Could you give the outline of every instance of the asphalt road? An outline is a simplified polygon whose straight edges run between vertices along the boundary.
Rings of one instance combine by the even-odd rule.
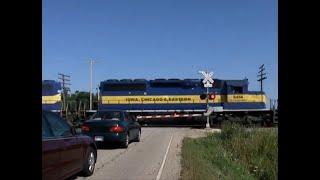
[[[132,142],[127,149],[123,149],[114,147],[109,147],[101,149],[98,149],[98,158],[95,171],[93,175],[89,177],[74,177],[71,179],[102,180],[114,180],[118,179],[125,180],[130,179],[145,180],[149,179],[156,180],[162,179],[171,180],[178,180],[181,170],[180,159],[182,140],[184,136],[189,135],[201,134],[205,133],[198,129],[194,129],[186,127],[142,127],[141,142]]]

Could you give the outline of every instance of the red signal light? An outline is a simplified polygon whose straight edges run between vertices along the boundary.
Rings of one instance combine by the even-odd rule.
[[[216,95],[214,94],[209,94],[209,98],[210,100],[214,100],[216,97]]]

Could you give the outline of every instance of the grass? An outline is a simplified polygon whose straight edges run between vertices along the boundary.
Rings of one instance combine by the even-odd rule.
[[[269,129],[261,131],[255,130],[249,131],[237,124],[223,124],[221,133],[210,134],[206,137],[197,139],[187,138],[183,139],[182,154],[182,165],[181,180],[190,179],[194,180],[201,179],[205,180],[220,179],[232,180],[236,179],[251,180],[261,179],[271,180],[278,179],[278,136],[276,131]]]

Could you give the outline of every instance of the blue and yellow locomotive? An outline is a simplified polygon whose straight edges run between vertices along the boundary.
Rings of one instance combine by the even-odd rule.
[[[53,80],[43,80],[42,83],[42,109],[48,110],[56,112],[60,112],[61,110],[62,104],[61,99],[61,83]]]
[[[178,118],[177,113],[192,120],[201,119],[199,114],[207,111],[207,104],[206,99],[199,98],[202,94],[206,94],[207,90],[203,85],[202,79],[156,79],[152,80],[138,79],[124,79],[120,80],[114,79],[110,79],[100,82],[100,109],[124,109],[137,116],[140,120],[148,118],[167,117],[162,114],[174,113]],[[209,106],[213,107],[214,111],[210,117],[211,122],[224,120],[255,121],[263,121],[270,116],[268,108],[266,110],[267,98],[264,92],[260,91],[248,91],[248,79],[240,80],[228,80],[214,79],[213,87],[209,89],[209,93],[215,95],[215,99],[209,100]]]

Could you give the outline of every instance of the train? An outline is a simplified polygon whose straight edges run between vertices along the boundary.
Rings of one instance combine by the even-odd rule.
[[[99,110],[108,109],[122,109],[126,110],[136,117],[141,124],[157,119],[171,118],[176,119],[180,122],[189,121],[193,123],[200,122],[208,122],[208,118],[211,125],[225,121],[238,122],[246,124],[260,124],[266,126],[274,125],[278,123],[278,110],[276,101],[272,101],[273,107],[267,108],[267,103],[268,99],[266,95],[263,91],[252,91],[248,89],[249,85],[248,79],[234,80],[213,79],[214,81],[212,88],[207,89],[202,82],[204,79],[181,79],[173,78],[171,79],[154,79],[150,80],[142,79],[108,79],[100,82],[99,91],[100,100],[99,105]]]
[[[42,109],[47,110],[48,110],[59,113],[60,111],[61,113],[62,103],[62,99],[61,92],[62,86],[61,88],[61,83],[54,80],[43,80],[42,83]]]

